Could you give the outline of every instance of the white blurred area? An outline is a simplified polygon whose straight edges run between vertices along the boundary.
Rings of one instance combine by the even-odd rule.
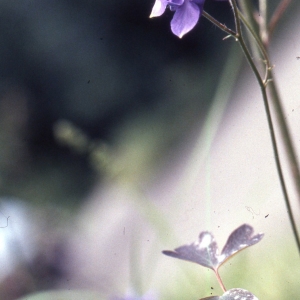
[[[71,254],[72,266],[70,280],[64,287],[76,287],[100,289],[108,294],[115,293],[119,295],[136,285],[136,276],[142,283],[142,290],[157,289],[164,292],[162,299],[183,299],[177,292],[185,286],[194,297],[209,296],[213,284],[215,293],[220,293],[215,280],[205,268],[163,256],[161,250],[174,248],[184,243],[194,242],[200,231],[211,230],[222,248],[229,234],[244,222],[252,225],[256,232],[264,232],[265,236],[262,242],[246,250],[242,256],[248,264],[240,266],[233,261],[231,267],[225,267],[224,278],[229,278],[226,272],[238,272],[247,273],[248,279],[243,286],[237,286],[228,279],[228,287],[239,287],[249,289],[261,299],[284,299],[280,296],[282,291],[294,289],[299,284],[300,266],[299,257],[292,233],[276,169],[263,101],[253,75],[247,66],[240,76],[233,95],[234,99],[227,108],[217,130],[216,135],[208,130],[194,132],[185,146],[157,171],[153,171],[151,165],[147,165],[147,159],[139,160],[140,155],[139,142],[132,137],[126,140],[126,147],[120,149],[118,163],[122,165],[122,174],[113,179],[108,178],[101,186],[96,187],[89,200],[78,216],[76,228],[71,244]],[[274,71],[283,101],[286,119],[289,124],[297,154],[300,150],[300,61],[296,59],[300,54],[300,44],[299,35],[300,23],[299,19],[291,21],[276,37],[271,47],[273,49],[271,59],[274,65]],[[295,215],[299,221],[300,204],[295,201],[292,187],[289,183]],[[197,282],[186,276],[185,266],[192,277],[196,274]],[[136,165],[131,164],[132,158],[125,155],[137,156]],[[163,213],[163,219],[155,210]]]
[[[32,210],[25,203],[18,199],[12,198],[1,198],[0,207],[0,249],[1,265],[0,280],[2,281],[8,273],[9,274],[14,267],[20,265],[33,259],[36,253],[36,240],[38,229],[34,224],[36,223],[35,217]]]
[[[0,272],[0,299],[13,300],[21,296],[32,292],[38,290],[53,288],[61,277],[62,264],[61,263],[64,259],[63,245],[62,241],[67,235],[58,223],[57,219],[63,219],[63,216],[58,213],[55,209],[48,207],[39,208],[29,204],[19,198],[0,197],[0,263],[1,267]]]

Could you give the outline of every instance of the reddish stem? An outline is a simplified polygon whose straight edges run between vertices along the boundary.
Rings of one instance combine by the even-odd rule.
[[[274,13],[269,23],[269,36],[271,36],[274,31],[275,28],[277,24],[281,18],[284,13],[291,2],[291,0],[282,0],[279,4]]]
[[[215,269],[214,271],[216,275],[218,281],[224,293],[226,292],[226,289],[220,276],[218,272],[218,269]]]

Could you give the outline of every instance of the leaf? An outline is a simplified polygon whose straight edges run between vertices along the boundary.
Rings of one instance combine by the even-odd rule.
[[[227,260],[239,251],[244,249],[259,242],[262,238],[264,234],[259,234],[252,236],[254,230],[250,225],[244,224],[232,232],[227,241],[222,251],[221,255],[218,254],[218,246],[213,236],[210,232],[204,232],[200,233],[198,240],[192,244],[180,246],[173,251],[162,251],[165,255],[180,259],[193,262],[209,268],[215,271]]]
[[[216,242],[212,234],[208,232],[204,232],[200,233],[198,241],[189,245],[185,245],[177,248],[173,251],[163,251],[162,253],[169,256],[189,261],[194,262],[203,266],[210,268],[214,270],[219,264],[218,257],[218,247]]]
[[[243,289],[235,288],[225,292],[222,296],[214,296],[202,298],[199,300],[259,300],[258,298],[248,291]]]
[[[222,251],[222,253],[219,259],[220,265],[226,261],[229,258],[239,251],[240,251],[244,249],[257,243],[263,238],[264,234],[260,233],[252,237],[254,230],[250,225],[244,224],[232,232],[227,241]]]

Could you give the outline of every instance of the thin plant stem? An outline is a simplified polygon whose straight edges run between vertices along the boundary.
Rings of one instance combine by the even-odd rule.
[[[300,200],[300,175],[294,150],[291,141],[288,129],[283,116],[280,100],[274,81],[263,81],[246,45],[243,38],[240,22],[236,20],[236,34],[235,32],[219,22],[207,13],[203,13],[202,15],[223,31],[233,37],[238,41],[249,64],[255,76],[260,87],[266,112],[271,139],[275,160],[277,170],[285,202],[293,233],[299,253],[300,253],[300,241],[298,232],[291,207],[284,178],[280,161],[273,123],[266,91],[267,86],[270,86],[270,90],[277,114],[279,115],[280,128],[284,139],[284,143],[289,154],[289,158],[290,166],[297,189],[299,198]],[[235,19],[239,18],[238,8],[235,0],[231,1],[233,7]],[[248,3],[247,1],[242,3]]]
[[[269,37],[268,36],[268,28],[267,24],[268,20],[267,11],[267,0],[259,0],[259,7],[260,15],[259,22],[260,34],[262,42],[266,45],[268,42]]]
[[[236,31],[238,39],[242,34],[240,22],[240,18],[238,16],[238,8],[236,2],[236,1],[231,0],[229,1],[232,7],[233,11],[234,18]]]
[[[226,292],[226,290],[225,285],[224,285],[222,280],[218,272],[218,270],[214,270],[215,274],[217,278],[218,282],[220,285],[224,293]]]
[[[293,143],[290,134],[283,112],[282,106],[279,94],[276,86],[274,77],[272,73],[272,66],[268,56],[267,50],[265,49],[266,55],[263,55],[263,60],[268,61],[269,70],[269,77],[272,81],[268,80],[267,88],[270,93],[272,101],[271,104],[273,105],[277,118],[278,126],[282,136],[283,142],[287,155],[289,166],[292,176],[293,181],[297,194],[297,200],[300,205],[300,172]],[[272,19],[277,15],[276,19],[278,20],[285,10],[290,2],[286,0],[282,0],[272,17],[270,23],[273,23]],[[250,25],[248,22],[245,25],[255,39],[256,41],[256,45],[261,49],[261,45],[258,40],[257,34],[253,34],[255,31],[255,23],[254,19],[249,18]],[[252,15],[247,11],[249,8],[248,1],[242,1],[240,4],[244,11],[243,11],[247,16]],[[251,26],[253,31],[250,31]],[[281,12],[279,17],[279,11]],[[270,32],[269,37],[270,39]]]
[[[254,6],[253,1],[240,1],[239,4],[239,6],[245,17],[244,17],[247,21],[247,23],[251,26],[249,26],[258,36],[259,34],[259,26],[255,17],[256,13],[256,10]],[[249,36],[251,50],[254,57],[260,57],[260,53],[259,53],[257,45],[253,43],[251,43],[251,33],[247,35]]]
[[[259,49],[264,58],[269,64],[270,67],[270,65],[268,55],[268,54],[261,40],[256,33],[249,22],[244,16],[241,12],[242,11],[238,10],[239,17],[245,26],[249,31],[256,42]]]
[[[294,218],[286,186],[280,161],[273,123],[271,115],[270,110],[266,89],[267,85],[263,81],[260,75],[245,43],[242,34],[240,23],[238,20],[236,20],[236,24],[237,38],[240,45],[251,68],[252,69],[260,87],[265,107],[271,138],[274,154],[277,170],[279,177],[280,182],[286,205],[292,229],[295,239],[299,253],[300,253],[300,241],[298,232]],[[234,15],[235,19],[238,19],[238,10],[236,0],[230,0],[233,7]],[[294,176],[294,167],[291,172]],[[275,84],[273,88],[275,92],[276,91]],[[286,133],[288,134],[288,129]],[[282,113],[281,106],[280,108]],[[289,135],[286,137],[289,138]],[[278,95],[278,93],[275,94]]]
[[[215,25],[223,31],[227,33],[229,35],[235,38],[236,38],[236,32],[230,29],[225,25],[221,23],[214,18],[209,14],[207,12],[203,11],[202,16],[209,20],[209,21]]]
[[[270,72],[269,72],[272,68],[268,54],[261,40],[253,29],[249,23],[242,14],[238,9],[239,17],[247,29],[248,29],[255,41],[259,50],[260,50],[266,68],[264,80],[263,81],[265,85],[267,84],[270,78]]]
[[[285,119],[278,91],[276,85],[276,84],[271,72],[272,81],[268,83],[267,87],[273,101],[272,103],[277,117],[277,122],[279,123],[279,127],[283,141],[283,143],[286,149],[288,161],[292,176],[292,180],[294,181],[294,185],[296,190],[298,203],[300,200],[300,174],[297,160],[294,148],[290,134]]]
[[[279,4],[272,17],[271,18],[271,19],[268,26],[269,35],[268,44],[269,42],[270,36],[272,35],[276,26],[284,13],[292,1],[293,0],[282,0]]]

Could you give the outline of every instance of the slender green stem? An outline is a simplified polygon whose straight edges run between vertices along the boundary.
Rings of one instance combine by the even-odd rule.
[[[239,17],[247,29],[248,29],[255,41],[257,46],[260,51],[264,61],[266,68],[264,80],[263,80],[266,85],[269,79],[270,79],[269,74],[270,76],[270,72],[269,72],[272,68],[268,54],[261,40],[251,26],[239,9],[238,14],[239,12]]]
[[[278,116],[280,128],[284,140],[284,144],[287,150],[290,166],[298,193],[298,197],[300,200],[300,174],[295,154],[288,129],[284,119],[283,112],[277,90],[274,81],[267,81],[271,76],[271,68],[268,68],[267,73],[263,81],[259,72],[243,39],[240,22],[236,20],[236,34],[235,32],[219,22],[211,16],[205,12],[202,15],[223,31],[236,39],[239,43],[260,87],[265,107],[274,155],[278,174],[280,182],[292,229],[299,253],[300,251],[300,241],[298,232],[290,203],[284,178],[280,161],[273,123],[271,116],[268,98],[266,91],[267,86],[269,86],[276,112]],[[237,4],[235,0],[231,1],[233,7],[235,19],[239,19],[239,14]],[[242,1],[243,4],[250,3],[247,1]],[[253,18],[250,18],[251,22],[255,22]],[[268,65],[270,62],[268,58]],[[251,27],[253,26],[247,25]]]
[[[300,174],[299,170],[298,163],[295,152],[291,137],[285,119],[278,91],[276,86],[275,79],[273,79],[270,81],[267,87],[269,91],[273,101],[272,103],[277,117],[277,120],[283,141],[283,143],[286,149],[288,161],[289,163],[289,167],[291,171],[292,177],[297,194],[298,202],[300,201]],[[271,73],[272,78],[273,77]]]
[[[255,17],[256,13],[256,10],[254,6],[253,1],[239,1],[239,6],[244,15],[247,22],[249,24],[253,31],[257,33],[258,36],[259,34],[259,28],[257,20]],[[255,57],[260,57],[259,52],[256,45],[253,43],[251,43],[251,34],[248,34],[249,39],[250,41],[250,45],[252,53]]]
[[[227,27],[227,26],[221,23],[214,18],[206,12],[204,11],[202,14],[202,16],[209,20],[209,21],[215,25],[223,31],[227,33],[229,35],[235,38],[236,38],[236,32],[235,32]]]
[[[242,35],[242,31],[240,26],[240,22],[236,21],[237,26],[236,30],[238,35],[238,41],[251,68],[252,69],[260,87],[265,107],[271,138],[274,154],[275,160],[280,182],[286,205],[293,232],[299,252],[300,252],[300,241],[298,232],[294,218],[284,178],[280,160],[278,150],[272,118],[271,116],[266,87],[261,77],[245,43]],[[235,18],[239,18],[237,12],[238,10],[236,0],[231,0],[231,5],[232,3]],[[276,89],[274,82],[270,82],[273,87],[273,91],[277,96]],[[284,133],[287,135],[286,139],[290,140],[288,131]],[[295,171],[296,170],[292,169],[293,176]],[[293,167],[297,169],[297,164]],[[278,108],[283,112],[282,111],[281,107]],[[280,101],[277,103],[280,104]]]
[[[274,77],[272,73],[272,66],[268,56],[266,48],[264,53],[263,58],[267,64],[268,68],[268,79],[264,81],[267,85],[267,89],[270,93],[272,101],[271,103],[273,107],[277,117],[278,126],[283,140],[283,144],[285,148],[287,155],[289,166],[289,168],[291,171],[293,182],[297,195],[298,204],[300,201],[300,172],[296,156],[294,147],[285,118],[283,111],[279,94],[276,86]],[[245,25],[249,30],[256,41],[256,46],[260,48],[262,47],[262,43],[259,43],[259,39],[255,31],[255,23],[254,19],[249,18],[250,14],[248,9],[252,8],[245,4],[251,3],[247,1],[241,1],[240,4],[243,9],[243,12],[247,15],[250,21]],[[272,17],[269,27],[273,22],[275,26],[285,10],[290,3],[290,0],[282,0]],[[269,41],[271,36],[272,31],[270,27],[269,32]],[[252,31],[249,29],[252,28]],[[270,78],[271,80],[267,80]]]
[[[235,0],[230,0],[230,3],[232,7],[233,11],[234,18],[236,30],[236,32],[239,38],[242,34],[241,26],[240,22],[240,18],[238,16],[238,8],[237,4]]]

